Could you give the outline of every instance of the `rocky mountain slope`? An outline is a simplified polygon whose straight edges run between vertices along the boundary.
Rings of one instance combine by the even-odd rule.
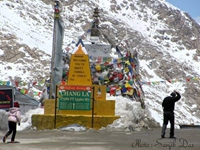
[[[111,0],[107,1],[101,0],[70,0],[66,1],[62,1],[63,6],[61,15],[65,25],[65,35],[63,48],[73,49],[73,43],[78,41],[78,37],[82,37],[85,41],[89,37],[87,32],[90,28],[93,17],[93,8],[98,7],[100,11],[100,26],[102,35],[100,39],[104,43],[108,43],[112,45],[118,44],[122,52],[131,49],[137,49],[141,67],[140,72],[143,81],[148,82],[154,82],[154,84],[147,85],[143,85],[146,97],[146,103],[149,107],[162,115],[160,105],[162,98],[171,92],[170,90],[174,88],[180,91],[183,97],[179,105],[183,108],[187,109],[191,116],[200,116],[199,106],[200,102],[199,92],[200,92],[199,84],[200,54],[200,36],[199,38],[200,26],[187,13],[183,12],[162,0]],[[5,0],[0,2],[0,7],[4,12],[0,16],[2,27],[0,37],[0,58],[1,72],[2,80],[10,76],[15,76],[19,77],[23,74],[27,74],[28,78],[23,80],[40,80],[49,77],[50,72],[50,68],[53,27],[53,2],[50,0],[45,0],[41,1],[37,0]],[[21,72],[15,75],[7,73],[14,68]],[[189,115],[183,111],[182,114],[177,114],[180,120]],[[5,11],[12,12],[13,17],[18,17],[17,20],[6,15]],[[167,81],[164,85],[159,81]],[[23,68],[18,65],[23,63]],[[156,105],[151,102],[156,102]]]

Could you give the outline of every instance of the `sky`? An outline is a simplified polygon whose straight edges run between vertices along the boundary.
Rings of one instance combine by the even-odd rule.
[[[199,23],[200,23],[200,10],[199,8],[200,4],[200,0],[165,0],[168,2],[177,7],[183,11],[187,12],[187,13]]]
[[[11,9],[9,8],[5,2],[4,1],[0,3],[0,7],[2,11],[0,15],[0,20],[5,29],[1,32],[6,35],[8,32],[14,34],[18,39],[19,43],[26,44],[31,48],[36,47],[44,51],[49,54],[51,54],[52,38],[51,28],[47,27],[41,16],[37,16],[40,14],[35,14],[35,18],[40,19],[41,24],[37,24],[36,19],[31,19],[27,14],[23,18],[19,16],[22,12],[25,14],[27,13],[27,9],[17,9],[22,6],[18,3],[11,3],[16,6]],[[146,95],[145,102],[148,107],[145,113],[149,113],[156,121],[162,124],[162,108],[160,104],[165,96],[175,89],[179,92],[184,93],[185,88],[181,82],[177,82],[172,84],[168,83],[162,83],[163,80],[153,70],[149,68],[149,62],[144,60],[140,60],[141,70],[145,70],[151,77],[151,79],[147,77],[143,77],[143,81],[152,81],[156,82],[156,85],[143,85],[143,89]],[[116,19],[127,23],[129,27],[141,33],[145,37],[153,44],[158,44],[157,40],[153,38],[156,33],[156,29],[165,29],[165,24],[158,19],[155,26],[151,25],[150,22],[138,18],[137,12],[133,12],[129,9],[123,8],[117,15],[113,12],[110,12],[110,16],[115,17]],[[141,109],[137,102],[131,100],[120,96],[116,97],[111,97],[107,94],[107,99],[116,100],[116,115],[122,117],[109,126],[116,127],[125,128],[134,123],[134,118],[140,117],[145,114]],[[163,46],[170,42],[163,40],[161,44],[157,46],[162,50],[164,57],[169,55],[184,64],[187,63],[187,66],[192,66],[194,71],[199,72],[200,68],[199,62],[191,61],[192,57],[195,53],[195,50],[190,50],[184,49],[181,54],[177,52],[177,46],[174,42],[169,43],[172,47],[168,49]],[[183,100],[179,102],[176,108],[176,127],[182,123],[189,124],[193,123],[196,124],[200,124],[200,119],[195,117],[195,110],[197,106],[195,104],[191,106],[187,105],[186,101],[183,97]],[[5,77],[6,78],[10,75],[16,76],[17,75],[21,76],[24,79],[30,76],[28,73],[24,73],[18,68],[22,68],[24,64],[11,64],[1,63],[0,68],[3,68],[8,65],[12,66],[13,70],[10,70],[13,72],[6,71],[2,69],[0,71],[1,78]],[[25,6],[31,6],[37,8],[41,15],[45,15],[50,6],[46,6],[38,0],[31,1],[29,0],[25,0],[21,2],[23,2]],[[18,129],[23,130],[31,126],[31,122],[30,117],[33,114],[40,114],[44,112],[43,108],[38,110],[33,110],[29,112],[23,117],[21,125]],[[75,36],[82,34],[77,32],[77,30],[73,25],[70,29],[66,28],[65,32],[66,34],[65,39],[66,43],[73,41]],[[151,13],[150,9],[146,9],[148,16],[156,20],[157,18]],[[110,7],[102,0],[102,6],[107,12]],[[76,15],[82,15],[82,11],[78,11],[79,8],[76,8]],[[74,16],[73,11],[64,14]],[[194,1],[200,1],[200,0],[185,0],[190,1],[191,6]],[[70,23],[66,18],[65,23],[70,26]],[[126,13],[129,18],[128,19],[122,16]],[[31,8],[28,12],[33,14],[32,10],[35,10]],[[0,49],[0,55],[3,55],[3,50]],[[81,24],[77,23],[76,26],[78,29]],[[144,17],[146,17],[146,14],[140,14]],[[151,26],[148,32],[146,29]],[[85,5],[86,8],[83,10],[89,10]],[[183,3],[183,0],[178,1]],[[139,55],[142,55],[142,50]],[[12,20],[11,18],[18,18]],[[31,58],[28,55],[27,58]],[[140,6],[134,5],[138,7]],[[110,23],[106,23],[109,25]]]

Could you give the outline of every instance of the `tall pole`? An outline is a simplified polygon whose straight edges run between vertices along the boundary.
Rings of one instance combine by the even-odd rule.
[[[57,0],[53,0],[55,1],[54,8],[54,20],[53,35],[52,51],[51,66],[50,81],[50,90],[49,97],[50,99],[53,98],[53,90],[54,88],[52,87],[56,85],[53,84],[54,74],[55,58],[57,43],[57,35],[58,23],[57,23],[60,16],[59,3],[59,1]]]
[[[92,124],[91,126],[93,129],[94,125],[94,107],[95,97],[94,99],[95,86],[93,86],[92,89]]]

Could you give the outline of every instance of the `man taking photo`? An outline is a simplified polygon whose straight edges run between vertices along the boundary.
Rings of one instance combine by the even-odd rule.
[[[175,138],[174,135],[174,113],[175,101],[176,103],[179,99],[180,101],[181,96],[178,92],[174,90],[175,91],[171,93],[170,96],[165,97],[162,103],[163,111],[163,125],[161,133],[161,138],[165,138],[165,133],[168,122],[169,120],[170,122],[170,126],[171,124],[170,131],[170,138]]]

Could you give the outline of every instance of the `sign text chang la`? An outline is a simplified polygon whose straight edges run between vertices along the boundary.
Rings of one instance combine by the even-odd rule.
[[[66,85],[62,85],[58,86],[58,91],[57,95],[58,99],[58,109],[61,110],[90,110],[91,97],[91,93],[92,87],[88,86],[84,86]]]

